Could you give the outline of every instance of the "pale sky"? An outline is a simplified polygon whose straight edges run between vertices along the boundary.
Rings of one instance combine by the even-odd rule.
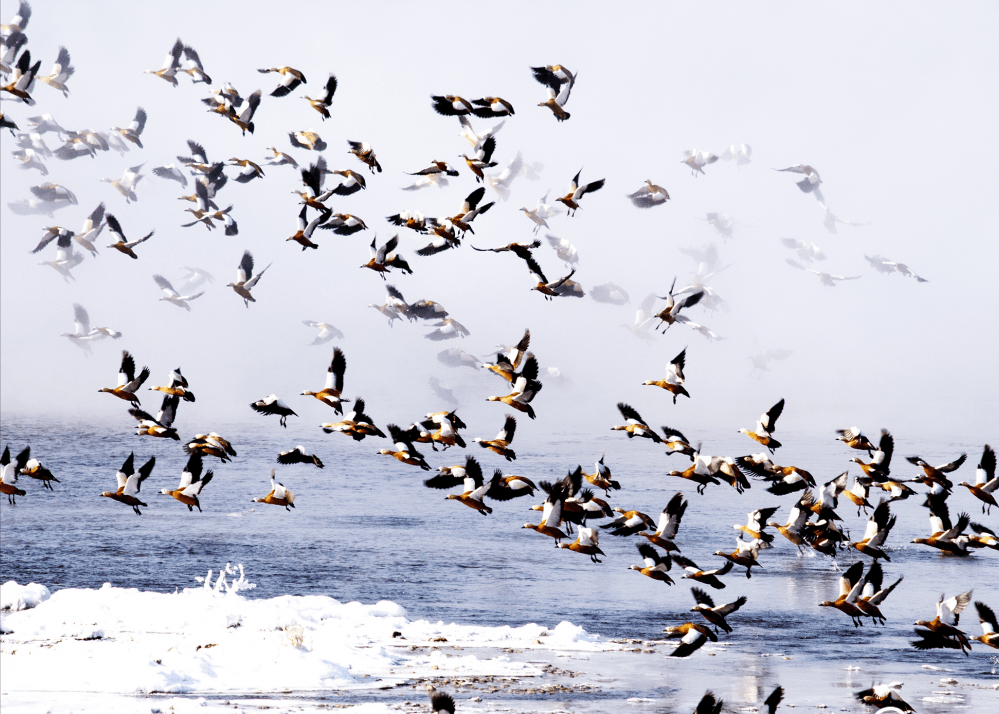
[[[68,47],[75,67],[68,98],[37,82],[34,108],[4,99],[3,113],[26,130],[28,117],[49,112],[66,129],[125,127],[141,105],[149,112],[141,149],[70,161],[46,160],[49,176],[18,169],[10,132],[0,137],[0,392],[3,414],[55,414],[130,430],[123,403],[96,391],[114,384],[122,348],[152,370],[151,385],[180,365],[198,397],[177,419],[183,433],[201,431],[217,420],[258,419],[246,404],[275,392],[302,415],[292,426],[310,430],[334,415],[299,392],[321,387],[334,343],[347,353],[346,395],[365,397],[376,423],[405,423],[439,407],[426,384],[431,374],[454,387],[476,435],[494,435],[506,411],[484,400],[507,386],[490,374],[444,368],[434,356],[452,345],[483,357],[498,343],[514,343],[528,326],[541,367],[558,367],[574,384],[568,389],[548,384],[533,404],[540,418],[517,437],[540,440],[553,431],[600,432],[619,421],[616,402],[630,402],[652,423],[699,429],[752,427],[755,417],[784,396],[783,427],[825,434],[855,424],[874,435],[882,425],[917,441],[942,435],[994,441],[999,426],[994,273],[999,252],[994,214],[999,143],[996,136],[999,9],[994,3],[360,3],[317,5],[308,19],[294,19],[270,3],[47,3],[35,0],[26,45],[47,74],[60,44]],[[187,153],[186,139],[202,142],[212,162],[237,157],[261,162],[272,144],[305,165],[317,156],[289,145],[287,132],[308,127],[322,134],[330,167],[365,172],[368,189],[329,205],[364,218],[370,229],[345,238],[322,232],[319,250],[306,253],[284,239],[296,230],[298,171],[267,166],[265,179],[225,186],[217,202],[233,205],[239,236],[187,227],[180,187],[149,172]],[[518,153],[544,166],[539,180],[517,179],[510,198],[477,219],[462,248],[424,259],[414,253],[430,239],[389,225],[383,217],[408,209],[450,216],[476,184],[458,154],[469,152],[456,118],[437,116],[429,95],[502,96],[516,107],[497,137],[497,171]],[[555,215],[550,232],[578,246],[577,280],[587,289],[611,280],[629,292],[630,307],[565,298],[546,303],[518,258],[470,250],[532,240],[532,224],[517,208],[562,195],[581,166],[583,181],[607,180],[575,216]],[[714,343],[678,324],[649,347],[622,329],[649,292],[665,295],[675,275],[684,286],[696,265],[677,248],[717,243],[726,270],[709,283],[729,302],[727,313],[692,308],[688,316],[728,339]],[[380,244],[395,233],[415,274],[388,276],[409,301],[435,299],[472,332],[465,340],[429,342],[430,326],[397,323],[393,329],[369,304],[385,302],[384,282],[361,266],[376,233]],[[70,283],[37,261],[54,259],[54,244],[37,256],[29,254],[49,224],[76,230],[101,200],[131,238],[156,230],[135,261],[110,249],[105,228],[98,259],[85,258]],[[244,96],[264,89],[254,135],[245,135],[199,102],[210,90],[181,76],[178,89],[152,75],[178,36],[198,51],[215,84],[231,81]],[[216,279],[188,313],[164,302],[151,276],[157,272],[179,284],[182,264],[206,268]],[[80,202],[49,217],[15,215],[5,206],[46,180],[68,186]],[[829,288],[787,265],[780,236],[816,242],[828,257],[817,269],[860,279]],[[579,74],[562,125],[539,103],[547,97],[529,67],[558,63]],[[771,170],[802,163],[816,167],[829,208],[844,220],[869,224],[826,232],[819,203],[793,185],[800,176]],[[89,358],[59,334],[72,331],[74,301],[87,307],[92,323],[121,330],[123,339],[97,343]],[[689,400],[673,406],[668,395],[645,386],[686,345]],[[743,141],[752,146],[752,164],[717,161],[696,178],[679,160],[688,148],[716,152]],[[228,288],[245,248],[268,270],[249,308]],[[462,173],[447,189],[398,190],[433,159],[449,161]],[[267,96],[279,80],[255,69],[287,65],[301,69],[309,82],[284,99]],[[138,202],[132,205],[101,180],[145,161]],[[647,178],[667,188],[672,201],[642,212],[624,198]],[[750,376],[750,356],[773,346],[795,351],[761,378]],[[301,97],[318,95],[330,71],[340,82],[326,122]],[[347,139],[371,142],[385,172],[372,176],[347,150]],[[905,263],[929,283],[874,272],[864,254]],[[328,320],[346,337],[317,348],[303,319]],[[704,220],[707,212],[728,212],[737,222],[727,243]],[[548,243],[534,253],[551,280],[565,271]],[[17,3],[3,1],[0,19],[8,23]],[[51,132],[43,137],[52,150],[61,144]],[[478,131],[497,122],[471,118]]]

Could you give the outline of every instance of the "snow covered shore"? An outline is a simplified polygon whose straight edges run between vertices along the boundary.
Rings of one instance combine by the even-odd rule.
[[[432,644],[446,642],[448,648],[543,648],[594,651],[617,647],[565,621],[552,628],[531,624],[518,627],[481,627],[407,620],[405,608],[385,600],[369,606],[320,596],[284,596],[268,599],[250,599],[241,594],[249,585],[242,575],[230,581],[225,572],[216,579],[206,578],[204,587],[168,594],[105,586],[97,590],[67,589],[50,594],[44,586],[11,582],[0,585],[3,691],[69,691],[131,694],[313,691],[376,687],[372,682],[456,674],[480,676],[536,676],[543,673],[534,666],[502,656],[478,657],[474,654],[446,654]]]

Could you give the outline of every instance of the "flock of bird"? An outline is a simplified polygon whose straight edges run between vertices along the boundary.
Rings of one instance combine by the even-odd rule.
[[[734,568],[763,568],[759,558],[775,547],[771,526],[800,551],[809,548],[834,559],[855,552],[872,560],[855,562],[843,573],[837,598],[819,604],[842,611],[858,627],[865,618],[884,625],[883,604],[902,578],[885,587],[882,562],[892,562],[886,544],[895,521],[892,505],[915,495],[922,484],[930,521],[929,536],[913,541],[962,559],[981,549],[999,550],[999,537],[963,512],[953,521],[947,506],[955,486],[948,476],[964,464],[966,455],[934,467],[916,455],[907,460],[923,471],[913,479],[891,475],[893,437],[884,429],[876,446],[856,428],[840,430],[837,437],[847,448],[868,453],[870,461],[852,458],[864,472],[848,485],[848,472],[821,484],[803,467],[779,465],[772,460],[782,445],[774,436],[784,405],[783,398],[760,416],[754,428],[739,430],[766,450],[741,456],[712,456],[674,427],[654,428],[626,403],[617,404],[625,423],[609,427],[689,458],[689,467],[668,474],[694,482],[698,493],[726,484],[742,493],[757,479],[776,497],[793,495],[785,523],[770,521],[780,506],[754,509],[738,530],[735,551],[716,550],[725,565],[703,568],[681,552],[680,526],[688,502],[680,492],[670,498],[658,518],[608,503],[613,491],[628,492],[601,457],[590,474],[578,466],[557,483],[539,482],[495,468],[488,479],[475,455],[438,468],[425,487],[456,490],[446,496],[488,517],[495,502],[544,495],[540,521],[522,526],[554,540],[555,546],[601,562],[600,534],[634,539],[642,563],[628,568],[669,586],[674,563],[685,578],[719,591]],[[240,235],[232,204],[220,210],[220,192],[227,184],[266,180],[264,167],[289,166],[301,180],[296,229],[286,240],[306,251],[320,249],[319,230],[346,237],[369,229],[364,219],[329,205],[366,189],[383,170],[370,143],[347,139],[350,154],[365,167],[331,170],[322,152],[329,146],[314,130],[288,132],[290,147],[319,154],[303,163],[272,146],[268,159],[211,161],[204,146],[188,140],[188,155],[150,170],[154,176],[195,192],[181,197],[194,220],[180,225]],[[534,170],[518,154],[496,173],[497,132],[516,112],[505,98],[431,95],[431,110],[445,117],[457,117],[472,154],[459,155],[477,185],[451,215],[431,217],[411,208],[386,217],[390,224],[426,237],[430,243],[414,252],[422,259],[459,247],[498,207],[485,199],[487,187],[505,199],[513,180]],[[143,387],[151,373],[124,350],[115,386],[99,390],[127,402],[139,436],[180,441],[188,458],[177,486],[159,491],[194,510],[216,473],[202,462],[217,457],[220,467],[238,456],[233,444],[215,431],[183,441],[175,424],[180,403],[196,399],[180,368],[171,370],[164,386]],[[324,433],[390,440],[377,454],[394,457],[401,466],[434,470],[416,444],[427,444],[434,452],[470,446],[460,432],[468,428],[453,408],[429,411],[407,425],[377,426],[361,396],[345,397],[346,355],[336,346],[321,390],[300,392],[333,409],[337,419],[320,423]],[[63,129],[50,114],[31,117],[0,115],[0,123],[16,137],[21,168],[49,174],[44,161],[52,156],[65,161],[143,148],[142,135],[149,118],[140,106],[130,124],[105,131]],[[77,245],[96,258],[98,234],[106,227],[116,241],[107,246],[137,261],[155,232],[133,208],[112,215],[102,203],[85,218],[79,231],[48,224],[34,254],[55,243],[55,258],[45,262],[68,281],[84,257]],[[684,312],[699,305],[713,311],[726,302],[706,281],[722,269],[716,247],[682,249],[699,264],[691,285],[646,297],[627,330],[646,341],[678,324],[714,340],[722,338]],[[535,398],[557,370],[541,371],[528,330],[516,344],[501,348],[490,362],[453,347],[438,354],[442,364],[491,372],[504,382],[503,394],[482,397],[535,419]],[[18,106],[34,106],[39,81],[67,96],[74,69],[67,49],[61,47],[50,76],[42,76],[26,45],[31,6],[21,1],[17,16],[2,28],[1,88]],[[401,253],[399,235],[382,242],[371,240],[369,260],[361,265],[386,281],[386,303],[371,306],[390,321],[428,321],[436,329],[424,336],[434,341],[466,337],[470,332],[432,299],[409,303],[385,274],[418,272]],[[916,647],[970,650],[972,640],[999,649],[999,624],[986,603],[974,603],[985,634],[972,639],[956,626],[971,597],[971,591],[938,601],[936,619],[918,622]],[[532,288],[548,300],[587,294],[574,277],[579,253],[568,241],[547,235],[548,242],[569,271],[551,281],[538,260],[541,239],[473,250],[509,254],[525,262]],[[691,588],[698,620],[666,627],[667,636],[681,641],[671,656],[684,657],[734,629],[729,620],[747,601],[746,596],[718,606],[704,589]],[[605,179],[582,181],[580,170],[550,205],[547,193],[533,208],[521,207],[535,235],[563,209],[572,218],[581,205],[605,197]],[[256,133],[264,94],[258,89],[245,97],[228,82],[202,99],[209,112],[230,121],[241,134]],[[49,490],[59,481],[26,447],[12,459],[8,446],[4,451],[1,489],[12,506],[27,492],[17,485],[19,475],[37,479]],[[147,71],[177,88],[184,74],[191,84],[213,85],[197,52],[177,39],[160,69]],[[565,108],[579,76],[560,64],[530,68],[534,79],[547,90],[546,106],[560,123],[571,119]],[[156,466],[154,456],[136,470],[134,451],[116,472],[117,489],[100,494],[142,513],[141,488]],[[51,182],[30,188],[33,197],[7,205],[16,213],[46,215],[78,203],[71,190]],[[205,269],[188,268],[179,290],[161,274],[151,276],[167,302],[189,311],[213,278]],[[994,450],[985,445],[973,482],[959,482],[989,513],[998,485]],[[832,275],[809,267],[826,256],[816,244],[783,237],[780,244],[796,253],[791,266],[814,273],[825,286],[860,277]],[[75,329],[62,335],[90,355],[93,342],[123,337],[111,327],[93,327],[86,309],[74,304]],[[690,149],[681,159],[696,177],[721,158],[743,166],[752,160],[752,148],[742,143],[721,153]],[[264,273],[246,249],[230,287],[249,309]],[[436,158],[414,173],[409,191],[445,186],[464,172]],[[640,383],[688,399],[685,348],[667,364],[665,376]],[[841,221],[827,209],[817,169],[801,164],[778,170],[802,175],[797,188],[816,197],[831,233]],[[472,442],[512,463],[517,418],[508,413],[494,438],[475,437]],[[308,83],[304,72],[287,66],[258,69],[279,79],[266,102],[292,97]],[[626,196],[637,209],[659,208],[670,200],[668,190],[648,180]],[[869,515],[863,539],[852,541],[837,512],[842,497]],[[257,414],[279,417],[280,426],[299,414],[275,393],[249,404]],[[115,179],[105,178],[129,204],[136,202],[145,160]],[[300,95],[324,120],[331,116],[339,79],[330,72],[318,98]],[[270,493],[253,501],[294,509],[295,495],[270,469]],[[857,694],[863,702],[910,710],[890,684]],[[631,302],[625,289],[608,282],[588,289],[593,300],[620,305]],[[865,258],[877,272],[902,274],[926,282],[905,265],[877,255]],[[277,454],[279,464],[325,464],[301,446]],[[344,336],[331,322],[304,321],[319,332],[311,345],[323,345]],[[732,236],[734,220],[725,214],[708,214],[707,219],[725,239]],[[156,416],[142,408],[139,395],[151,390],[164,393]],[[754,372],[789,354],[787,350],[771,350],[753,358]],[[471,117],[503,120],[481,133],[471,126]],[[718,712],[722,705],[709,693],[696,711]],[[435,711],[455,711],[443,694],[434,701]],[[50,152],[43,137],[50,132],[64,143]],[[783,694],[779,688],[766,702],[772,713]]]

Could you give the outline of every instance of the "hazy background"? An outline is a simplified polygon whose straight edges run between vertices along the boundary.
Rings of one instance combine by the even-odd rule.
[[[881,426],[937,457],[928,441],[941,432],[984,443],[997,437],[996,296],[997,85],[999,9],[994,3],[503,3],[361,3],[318,5],[299,18],[271,3],[46,3],[35,0],[26,45],[47,75],[60,44],[68,47],[76,69],[69,98],[37,82],[35,108],[4,100],[4,114],[26,129],[28,117],[50,112],[65,129],[126,127],[140,105],[149,112],[141,150],[47,163],[49,177],[19,170],[11,134],[3,132],[0,165],[0,394],[3,414],[49,414],[54,420],[83,418],[112,431],[132,429],[123,403],[96,390],[114,385],[122,348],[152,369],[151,386],[180,365],[198,399],[182,407],[176,424],[184,437],[234,419],[261,420],[247,404],[275,392],[302,416],[290,418],[289,442],[329,440],[316,427],[336,415],[300,391],[321,388],[334,344],[347,353],[346,396],[363,395],[377,424],[405,423],[443,406],[426,384],[432,374],[456,389],[471,436],[493,438],[507,410],[483,400],[508,386],[492,375],[441,366],[435,354],[454,345],[481,357],[530,328],[540,364],[560,368],[572,386],[548,384],[535,401],[537,422],[522,417],[514,446],[543,444],[550,432],[602,433],[621,419],[614,404],[629,401],[653,424],[671,424],[696,440],[704,430],[752,428],[758,415],[783,396],[788,402],[778,431],[808,431],[812,440],[832,439],[832,429],[858,424],[873,438]],[[288,144],[289,130],[319,130],[330,167],[364,172],[369,188],[328,205],[364,218],[370,230],[345,238],[318,231],[319,250],[306,252],[285,240],[297,227],[299,173],[288,166],[265,167],[266,177],[243,186],[231,180],[216,200],[222,208],[233,202],[240,235],[179,226],[188,220],[179,185],[149,172],[188,153],[185,139],[202,142],[212,162],[238,156],[262,163],[271,144],[304,166],[318,157]],[[497,171],[520,150],[527,163],[543,162],[540,181],[516,180],[511,197],[477,219],[462,248],[424,259],[414,253],[430,239],[386,224],[383,217],[408,209],[451,216],[476,184],[458,154],[470,152],[455,119],[434,114],[429,94],[505,97],[517,110],[497,136]],[[569,239],[579,250],[578,280],[587,289],[612,280],[630,293],[630,307],[577,299],[542,300],[521,259],[469,249],[532,239],[533,224],[516,209],[564,194],[579,167],[584,182],[607,178],[604,190],[586,197],[577,216],[550,218],[551,234]],[[712,343],[680,324],[649,346],[622,329],[649,291],[664,295],[675,275],[682,286],[697,265],[676,248],[716,242],[728,268],[710,283],[729,301],[729,312],[688,314],[727,339]],[[369,304],[385,302],[385,283],[361,266],[376,232],[380,243],[395,233],[415,274],[388,276],[409,301],[435,299],[472,332],[467,339],[432,343],[423,324],[388,324]],[[108,248],[76,267],[71,284],[37,261],[54,259],[54,244],[37,256],[29,254],[49,224],[76,230],[101,200],[132,239],[156,230],[134,261]],[[142,71],[158,68],[177,37],[197,49],[216,87],[230,80],[244,96],[263,89],[254,135],[245,135],[199,102],[211,89],[180,75],[178,88]],[[562,125],[536,104],[547,97],[529,67],[562,62],[579,76]],[[816,242],[829,258],[816,269],[863,278],[830,289],[786,264],[782,235]],[[206,268],[216,279],[189,313],[165,303],[150,276],[160,272],[179,288],[182,264]],[[6,206],[46,180],[66,185],[80,200],[54,217],[14,215]],[[871,224],[827,233],[819,204],[793,185],[800,176],[771,170],[800,163],[817,167],[827,204],[842,219]],[[125,336],[96,343],[89,358],[59,333],[73,330],[73,302],[86,306],[93,325],[118,328]],[[697,178],[680,162],[684,149],[722,150],[741,141],[753,146],[751,165],[718,161]],[[244,249],[252,250],[259,269],[273,261],[248,310],[228,287]],[[689,401],[643,386],[686,345]],[[432,159],[449,161],[462,173],[448,188],[401,192]],[[303,70],[309,82],[286,98],[267,97],[279,78],[255,70],[284,64]],[[146,162],[134,205],[98,179]],[[672,201],[642,212],[624,198],[647,178],[667,188]],[[339,78],[330,119],[324,122],[301,96],[318,96],[329,71]],[[930,283],[873,272],[863,254],[904,262]],[[374,176],[347,151],[347,139],[370,141],[385,172]],[[758,380],[748,357],[772,347],[795,351]],[[346,338],[318,348],[304,318],[334,323]],[[704,219],[707,212],[728,212],[738,221],[727,243]],[[547,243],[534,253],[551,280],[566,272]],[[9,23],[18,3],[3,0],[0,18]],[[338,438],[326,448],[363,448]],[[494,121],[471,118],[479,132]]]

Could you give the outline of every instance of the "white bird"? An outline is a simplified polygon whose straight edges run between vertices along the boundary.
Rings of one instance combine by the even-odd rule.
[[[799,260],[803,263],[807,264],[813,261],[820,261],[825,260],[826,256],[823,252],[815,243],[793,238],[780,238],[780,242],[788,249],[796,250]]]
[[[731,215],[724,213],[706,213],[706,221],[721,234],[725,240],[733,237],[733,232],[734,220]]]
[[[505,123],[504,120],[482,132],[475,132],[467,116],[461,115],[459,119],[463,130],[458,134],[467,141],[472,146],[475,151],[482,149],[484,142],[489,138],[498,133]]]
[[[156,283],[165,293],[166,297],[159,298],[162,301],[166,301],[183,308],[188,311],[191,309],[187,302],[195,299],[203,295],[204,291],[191,295],[182,296],[176,291],[168,280],[160,275],[154,275],[153,278]]]
[[[144,163],[125,170],[121,179],[115,180],[108,178],[102,178],[101,182],[107,182],[113,185],[119,193],[125,197],[127,203],[138,200],[134,189],[143,176],[139,172]]]
[[[667,191],[663,187],[653,184],[651,180],[646,179],[646,185],[628,196],[635,207],[642,208],[648,208],[664,204],[670,197]]]
[[[486,185],[499,194],[501,200],[505,201],[509,199],[510,193],[510,187],[515,179],[521,174],[524,165],[522,156],[519,151],[513,160],[509,161],[507,167],[497,174],[485,174],[484,178]]]
[[[68,250],[64,248],[58,248],[55,260],[49,261],[40,261],[38,265],[47,265],[53,268],[63,276],[66,283],[71,279],[75,281],[75,278],[70,271],[84,260],[84,256],[76,252],[70,247]]]
[[[64,96],[68,96],[69,91],[65,84],[75,71],[75,69],[71,64],[71,60],[68,50],[61,45],[56,60],[49,75],[44,77],[37,77],[37,79],[62,92]]]
[[[653,307],[656,296],[652,292],[641,304],[636,313],[633,325],[624,324],[620,325],[634,334],[635,336],[650,342],[654,339],[650,333],[649,328],[655,318],[653,311]]]
[[[73,235],[74,240],[90,252],[93,257],[99,253],[93,243],[97,238],[106,224],[104,220],[105,208],[104,204],[100,203],[96,209],[86,218],[80,231]]]
[[[333,325],[329,323],[306,320],[302,322],[307,326],[318,329],[319,333],[309,345],[313,346],[325,344],[333,339],[344,339],[343,333]]]
[[[70,134],[62,127],[56,122],[51,114],[46,113],[35,117],[28,117],[28,124],[33,130],[39,134],[43,134],[48,132],[52,132],[60,134]]]
[[[545,219],[553,216],[555,212],[552,206],[546,203],[547,198],[549,194],[547,192],[543,197],[539,198],[534,209],[528,209],[522,206],[519,210],[523,211],[530,220],[536,224],[533,232],[536,234],[542,226],[547,229],[549,227]]]
[[[686,151],[680,161],[692,169],[692,174],[696,177],[697,173],[704,174],[703,167],[717,161],[719,157],[711,152],[692,149]]]
[[[814,194],[815,198],[820,204],[825,205],[824,199],[819,187],[822,182],[818,172],[812,167],[803,163],[783,169],[774,169],[780,172],[792,172],[802,174],[806,177],[800,181],[796,182],[796,184],[802,192]]]
[[[733,144],[724,151],[720,158],[727,161],[732,160],[736,161],[737,166],[741,166],[751,162],[752,149],[748,144],[742,143],[737,145]]]
[[[51,158],[53,152],[48,148],[40,133],[36,132],[22,133],[17,135],[19,148],[28,148],[33,149],[36,154],[44,158]]]
[[[46,166],[42,163],[40,154],[31,148],[23,148],[12,152],[12,155],[16,160],[21,161],[20,169],[24,170],[37,169],[43,176],[47,176],[49,172]]]
[[[840,223],[853,227],[859,227],[869,225],[869,222],[861,223],[847,221],[839,218],[832,213],[825,204],[820,201],[820,204],[823,209],[823,223],[826,229],[831,233],[836,234],[837,230],[836,225]]]
[[[91,328],[89,316],[85,308],[78,304],[74,304],[74,314],[75,328],[73,333],[64,333],[60,335],[69,338],[71,342],[79,347],[89,354],[91,350],[89,343],[109,337],[116,339],[121,338],[121,333],[110,328],[104,327]]]
[[[151,170],[153,174],[161,178],[172,180],[179,182],[183,188],[187,187],[188,182],[186,177],[175,164],[171,163],[163,166],[155,167]]]
[[[551,246],[556,252],[557,256],[564,261],[567,266],[574,266],[578,261],[578,250],[566,239],[557,237],[550,235],[545,236]]]

